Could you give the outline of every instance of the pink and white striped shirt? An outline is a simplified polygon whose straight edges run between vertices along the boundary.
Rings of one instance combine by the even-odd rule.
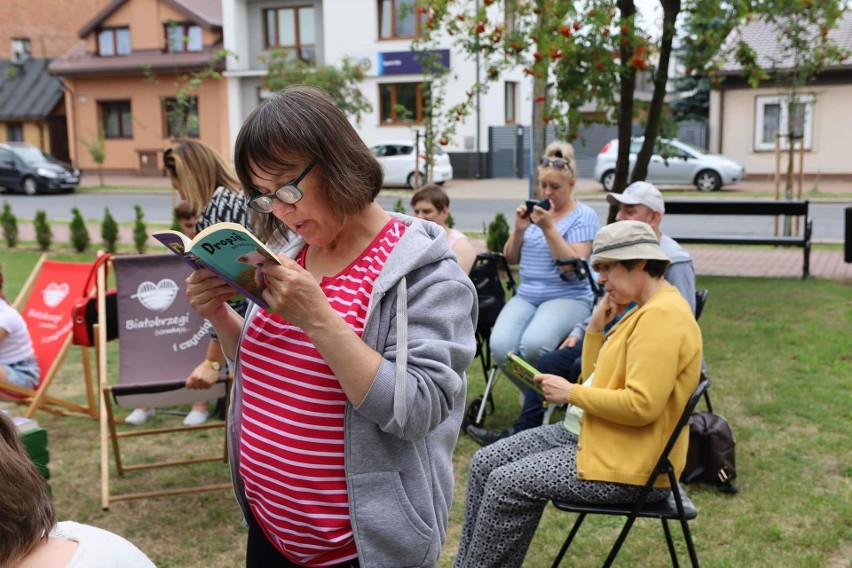
[[[344,415],[347,399],[337,379],[304,331],[261,309],[249,323],[241,345],[241,362],[244,397],[239,465],[251,511],[271,543],[292,562],[311,567],[332,566],[357,557],[350,518],[344,459]],[[320,285],[332,307],[350,326],[356,334],[361,335],[374,284],[389,254],[405,231],[405,225],[392,218],[359,258],[336,276],[324,278]],[[305,246],[296,260],[304,267]]]

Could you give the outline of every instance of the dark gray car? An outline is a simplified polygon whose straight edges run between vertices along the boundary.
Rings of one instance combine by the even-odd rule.
[[[79,183],[80,179],[80,170],[69,165],[59,161],[36,146],[21,142],[0,143],[0,187],[4,187],[10,191],[21,191],[26,194],[31,195],[48,192],[73,192]]]

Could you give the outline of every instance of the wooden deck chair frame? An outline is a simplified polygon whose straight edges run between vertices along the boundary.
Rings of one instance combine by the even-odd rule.
[[[94,379],[88,347],[81,347],[81,353],[86,391],[86,405],[47,395],[48,391],[67,355],[72,341],[71,328],[69,327],[58,351],[48,368],[41,370],[42,376],[37,389],[29,389],[1,381],[0,388],[23,396],[13,402],[28,406],[24,414],[28,418],[32,418],[37,410],[47,411],[57,415],[85,417],[98,420],[97,396],[95,392]],[[20,311],[32,294],[36,292],[36,286],[46,264],[84,264],[48,260],[46,254],[42,254],[21,289],[14,302],[13,306]],[[78,290],[70,292],[79,294]]]
[[[128,472],[215,462],[219,461],[228,462],[226,421],[216,421],[194,426],[180,426],[142,429],[129,431],[119,431],[115,426],[124,421],[114,414],[113,395],[123,387],[109,384],[107,369],[107,337],[104,316],[106,312],[105,298],[106,282],[104,266],[97,275],[98,305],[99,323],[94,326],[96,357],[100,390],[102,402],[100,416],[101,474],[101,506],[103,510],[108,510],[111,503],[123,501],[215,491],[228,490],[233,486],[229,483],[213,484],[200,486],[118,494],[110,492],[110,447],[112,448],[117,474],[121,476]],[[122,458],[121,439],[205,430],[220,428],[225,432],[222,452],[213,456],[179,460],[171,460],[127,465]],[[161,383],[157,385],[141,385],[129,389],[138,389],[138,393],[166,392],[184,387],[184,381],[176,381],[171,383]],[[231,380],[227,377],[220,380],[225,382],[226,410]]]

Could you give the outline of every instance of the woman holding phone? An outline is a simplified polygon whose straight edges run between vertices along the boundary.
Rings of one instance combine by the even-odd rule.
[[[533,366],[540,355],[556,348],[577,322],[587,318],[591,311],[593,295],[588,281],[574,277],[563,279],[554,260],[568,258],[588,258],[592,241],[599,227],[598,217],[594,210],[573,198],[576,168],[573,147],[566,142],[556,141],[547,147],[539,167],[540,188],[544,203],[519,206],[515,211],[514,228],[502,252],[511,264],[520,264],[520,284],[516,293],[500,312],[491,334],[490,347],[497,364],[505,369],[507,352],[514,352]]]

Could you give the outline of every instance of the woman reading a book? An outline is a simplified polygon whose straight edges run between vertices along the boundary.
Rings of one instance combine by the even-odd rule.
[[[650,226],[640,221],[621,221],[603,227],[594,238],[591,262],[606,293],[594,310],[584,339],[581,384],[572,384],[557,375],[535,375],[548,402],[570,404],[563,422],[522,431],[478,450],[471,462],[460,547],[454,566],[501,567],[521,566],[545,506],[552,499],[588,504],[632,504],[649,477],[701,375],[702,336],[687,300],[663,276],[669,261]],[[678,478],[685,464],[688,435],[685,430],[669,456]],[[660,501],[668,496],[667,479],[660,479],[648,502]],[[623,312],[634,301],[637,307]],[[614,326],[607,325],[623,314]]]
[[[164,152],[164,163],[172,184],[186,205],[180,204],[175,211],[175,216],[181,227],[191,228],[184,233],[191,238],[197,233],[214,224],[222,222],[230,222],[246,225],[246,200],[231,166],[212,148],[193,140],[184,140]],[[209,389],[219,378],[225,362],[219,341],[214,335],[209,344],[206,359],[198,364],[187,379],[187,389]],[[209,416],[208,401],[196,401],[183,421],[185,425],[202,425]],[[125,418],[126,422],[137,425],[144,423],[154,414],[154,409],[138,408]],[[244,313],[247,306],[244,299],[231,303],[239,313]],[[185,222],[191,217],[196,218],[194,227],[190,227]]]
[[[191,305],[215,326],[227,357],[236,360],[237,373],[230,410],[230,460],[236,495],[249,525],[247,566],[431,566],[436,564],[445,537],[453,489],[452,454],[465,407],[465,372],[475,354],[476,291],[455,260],[442,228],[412,217],[386,213],[375,201],[384,181],[381,167],[339,108],[320,90],[302,86],[285,89],[256,108],[245,121],[236,141],[235,164],[252,209],[264,215],[255,232],[280,252],[280,262],[264,262],[266,287],[262,294],[268,310],[252,305],[244,319],[225,304],[235,291],[209,270],[196,270],[187,280]]]
[[[41,374],[27,325],[20,313],[7,301],[3,292],[3,279],[2,267],[0,267],[0,381],[33,390],[38,386]],[[10,398],[0,389],[0,399]]]

